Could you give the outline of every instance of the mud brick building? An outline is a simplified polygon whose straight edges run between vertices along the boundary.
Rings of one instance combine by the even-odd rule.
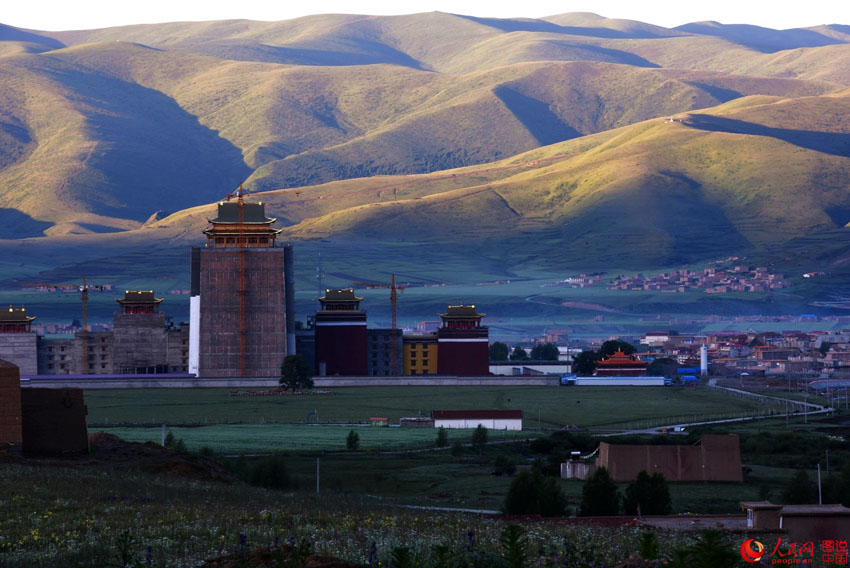
[[[280,230],[271,228],[276,219],[266,217],[263,202],[245,203],[240,189],[234,200],[219,202],[217,216],[204,231],[207,238],[206,246],[193,248],[191,254],[190,340],[189,371],[203,377],[279,376],[283,359],[294,344],[294,330],[292,293],[287,294],[287,285],[291,288],[292,249],[290,245],[278,246],[276,240]]]
[[[740,454],[739,438],[735,435],[703,435],[698,444],[689,446],[675,445],[635,445],[600,443],[596,466],[606,468],[616,482],[625,482],[634,480],[640,471],[644,470],[651,474],[658,472],[662,473],[667,481],[726,481],[743,482]]]
[[[82,389],[65,389],[25,388],[21,391],[23,453],[32,454],[49,454],[88,453],[89,449],[86,422],[86,408]]]
[[[116,299],[121,309],[113,318],[112,351],[112,372],[123,374],[136,374],[186,372],[188,368],[188,329],[174,327],[167,321],[166,314],[159,310],[163,298],[156,298],[153,291],[131,291],[127,290],[124,298]],[[95,367],[100,373],[99,365],[103,365],[106,359],[105,353],[88,354],[95,357]],[[96,348],[101,347],[96,338],[88,343]]]

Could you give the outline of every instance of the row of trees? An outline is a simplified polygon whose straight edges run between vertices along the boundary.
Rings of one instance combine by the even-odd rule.
[[[557,346],[553,343],[548,343],[535,345],[531,350],[530,354],[521,346],[517,345],[511,350],[508,345],[502,342],[495,342],[489,346],[489,357],[490,361],[525,361],[529,360],[540,361],[557,361],[559,358],[559,351]]]
[[[622,512],[628,515],[666,515],[672,512],[672,502],[667,484],[663,474],[656,472],[651,475],[645,471],[641,471],[635,480],[626,487],[624,496],[620,494],[616,484],[606,468],[600,466],[583,485],[579,516],[611,516],[618,515]],[[510,485],[504,504],[504,512],[510,514],[539,514],[543,516],[564,516],[567,512],[567,500],[561,490],[556,478],[545,476],[543,470],[533,467],[519,473]]]
[[[626,487],[625,494],[621,496],[613,479],[605,467],[599,467],[587,480],[582,488],[581,516],[607,516],[620,514],[621,509],[626,515],[666,515],[672,512],[672,503],[668,487],[664,475],[657,471],[651,475],[645,470],[640,471],[637,478]]]

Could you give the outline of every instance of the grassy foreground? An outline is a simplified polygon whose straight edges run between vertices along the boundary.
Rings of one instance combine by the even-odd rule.
[[[279,542],[305,542],[314,551],[373,566],[389,566],[393,547],[407,546],[422,566],[432,566],[434,548],[443,545],[454,559],[471,551],[482,557],[497,557],[503,552],[497,540],[506,525],[517,520],[440,511],[410,510],[389,506],[373,499],[332,494],[317,497],[304,493],[288,493],[245,486],[96,468],[38,467],[0,462],[0,499],[4,513],[0,519],[0,566],[99,566],[147,566],[168,567],[199,566],[206,560],[224,554],[236,555]],[[521,519],[529,535],[528,566],[615,566],[637,550],[638,528],[629,527],[576,525]],[[663,547],[682,546],[695,537],[678,533],[658,534]],[[21,485],[32,488],[24,493],[18,490]],[[499,566],[487,563],[475,566]],[[729,547],[737,546],[730,538]]]

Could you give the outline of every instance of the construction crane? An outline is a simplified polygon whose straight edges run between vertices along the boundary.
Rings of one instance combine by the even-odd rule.
[[[397,320],[397,308],[398,294],[408,287],[404,284],[396,284],[395,275],[391,275],[391,283],[387,284],[383,283],[367,282],[352,282],[355,286],[360,285],[370,289],[390,289],[392,340],[392,370],[396,373],[398,360],[398,345],[396,340]]]
[[[82,312],[81,335],[81,374],[88,374],[88,291],[92,289],[102,291],[107,287],[103,285],[99,285],[89,284],[85,276],[82,276],[82,285],[64,284],[57,284],[37,282],[20,282],[21,287],[29,287],[50,289],[57,290],[77,290],[81,293]]]
[[[87,314],[88,304],[88,293],[89,289],[96,289],[102,291],[105,287],[102,285],[92,285],[88,284],[85,276],[82,276],[82,283],[79,288],[81,294],[82,310],[81,350],[82,351],[81,360],[81,374],[88,374],[88,318]]]

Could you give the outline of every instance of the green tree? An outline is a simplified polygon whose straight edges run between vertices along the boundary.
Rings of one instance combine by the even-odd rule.
[[[448,446],[448,437],[447,430],[442,426],[440,426],[437,432],[436,442],[436,446],[441,448]]]
[[[634,481],[627,486],[623,503],[624,513],[631,515],[636,514],[639,506],[642,515],[666,515],[672,511],[672,503],[668,487],[664,475],[657,471],[650,476],[646,471],[642,469]]]
[[[605,467],[599,467],[587,480],[582,489],[582,498],[580,512],[580,516],[607,516],[618,515],[620,508],[620,497],[616,484]]]
[[[489,347],[489,361],[507,361],[509,356],[509,348],[506,343],[500,342],[493,342]]]
[[[556,478],[546,477],[538,471],[524,470],[517,474],[512,481],[503,505],[503,511],[507,514],[539,514],[544,517],[563,516],[566,511],[567,501]]]
[[[573,357],[572,369],[575,374],[582,376],[591,376],[594,372],[596,368],[596,364],[600,359],[599,354],[595,351],[584,351]]]
[[[816,498],[816,488],[805,470],[801,468],[797,472],[787,484],[782,494],[782,498],[785,504],[810,504],[815,502]]]
[[[559,351],[557,345],[549,343],[535,345],[530,356],[532,360],[543,361],[557,361],[559,356]]]
[[[606,340],[600,348],[599,353],[600,357],[607,357],[615,353],[619,350],[629,356],[635,352],[636,348],[630,343],[618,340]]]
[[[657,358],[648,365],[647,370],[647,374],[651,376],[659,376],[672,377],[677,374],[678,362],[670,358]]]
[[[300,353],[294,355],[287,355],[284,359],[281,369],[280,385],[289,389],[297,390],[313,388],[312,371]]]
[[[510,356],[510,360],[517,361],[528,360],[529,356],[527,352],[521,346],[517,345],[514,348]]]
[[[829,351],[831,347],[831,343],[826,341],[822,341],[819,347],[819,351],[821,355],[821,356],[825,356]]]
[[[358,450],[360,442],[359,434],[352,429],[349,432],[346,439],[346,446],[348,450]]]
[[[472,445],[480,450],[483,446],[487,444],[488,437],[488,433],[487,428],[480,423],[473,432],[472,435]]]

